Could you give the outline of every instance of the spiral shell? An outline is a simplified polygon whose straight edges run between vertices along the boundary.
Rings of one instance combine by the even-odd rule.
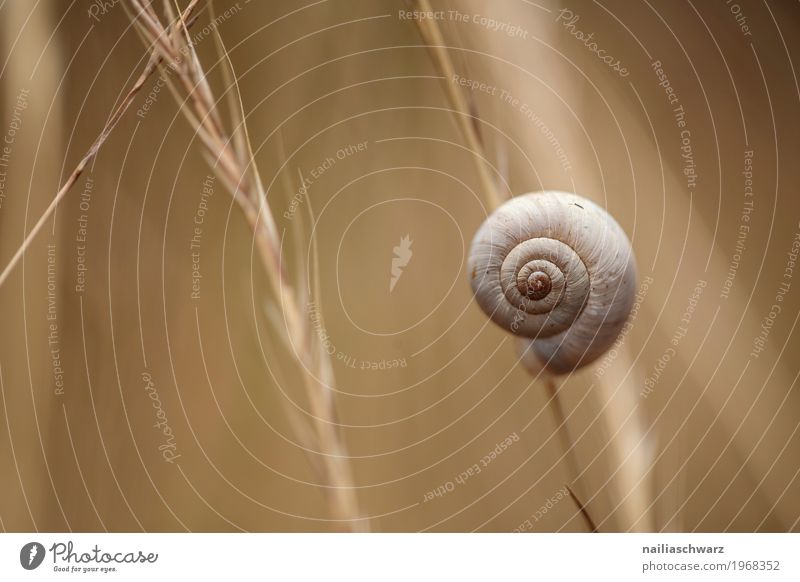
[[[601,355],[613,344],[629,315],[634,300],[636,277],[635,261],[629,240],[617,222],[604,210],[591,201],[574,194],[555,191],[545,191],[516,197],[504,204],[486,219],[474,237],[469,257],[468,272],[477,303],[493,321],[513,334],[530,339],[529,347],[548,370],[554,373],[566,373],[591,362]]]

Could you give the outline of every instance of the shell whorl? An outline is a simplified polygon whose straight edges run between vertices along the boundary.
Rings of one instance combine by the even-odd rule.
[[[608,213],[591,201],[571,193],[545,191],[515,197],[501,206],[485,220],[473,239],[469,257],[468,272],[477,303],[494,322],[508,331],[529,341],[529,346],[543,366],[553,373],[567,373],[596,359],[613,344],[627,319],[634,300],[636,276],[635,262],[630,242],[622,229]]]

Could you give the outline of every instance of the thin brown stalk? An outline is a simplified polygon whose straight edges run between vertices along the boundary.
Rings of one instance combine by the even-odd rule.
[[[153,52],[139,77],[120,104],[111,115],[101,132],[81,159],[76,167],[63,184],[47,208],[26,236],[22,243],[6,266],[0,274],[0,288],[4,284],[33,241],[86,169],[96,156],[111,134],[130,107],[147,80],[151,76],[161,63],[161,56]],[[191,26],[193,22],[192,14],[197,3],[195,0],[184,11],[183,16],[187,26]]]
[[[587,526],[592,533],[598,533],[598,529],[594,521],[591,517],[584,505],[578,498],[569,484],[565,484],[566,487],[583,518]]]
[[[503,202],[495,182],[489,173],[486,153],[479,129],[479,115],[473,103],[468,100],[454,81],[456,77],[455,69],[437,21],[431,18],[418,18],[415,22],[437,70],[443,78],[444,89],[458,124],[472,153],[490,211],[495,209]],[[561,400],[557,390],[554,377],[545,370],[542,370],[543,381],[550,397],[551,406],[556,419],[558,436],[563,449],[569,478],[573,484],[580,472],[574,444],[569,431]],[[419,11],[432,12],[429,0],[405,0],[408,4]]]
[[[418,30],[428,50],[435,67],[443,78],[442,83],[449,103],[455,113],[454,117],[472,154],[489,210],[499,207],[503,199],[498,192],[497,183],[492,177],[488,169],[486,153],[478,125],[479,117],[473,103],[469,101],[454,81],[456,77],[455,69],[439,26],[435,19],[419,18],[414,20]],[[433,12],[429,0],[407,0],[418,11]]]
[[[566,417],[558,391],[555,378],[546,371],[542,371],[543,381],[551,403],[551,408],[555,416],[557,428],[557,433],[564,451],[565,462],[567,467],[570,484],[573,484],[580,473],[579,466],[573,440],[569,431]]]

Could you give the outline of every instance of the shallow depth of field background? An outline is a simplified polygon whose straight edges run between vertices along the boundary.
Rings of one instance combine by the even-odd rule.
[[[491,162],[515,195],[544,188],[575,191],[606,206],[632,238],[641,281],[651,278],[630,332],[613,358],[565,378],[561,392],[582,473],[573,486],[601,531],[800,531],[800,404],[797,326],[800,303],[800,269],[785,277],[789,252],[800,229],[800,114],[798,82],[800,8],[796,2],[558,2],[434,0],[434,8],[467,15],[469,22],[440,21],[458,73],[487,86],[471,92]],[[319,297],[335,358],[339,414],[363,513],[376,531],[512,531],[586,531],[573,501],[559,494],[568,478],[547,394],[518,364],[510,336],[487,320],[472,300],[464,265],[471,237],[486,214],[475,167],[455,124],[434,68],[402,1],[351,1],[234,3],[218,0],[217,15],[233,8],[218,26],[237,72],[257,160],[282,229],[289,272],[305,269],[308,214],[305,201],[290,210],[300,177],[333,159],[308,188],[321,255]],[[91,203],[82,209],[83,178],[0,293],[0,524],[5,530],[80,531],[199,530],[338,531],[304,452],[296,445],[285,406],[305,406],[292,360],[274,341],[265,315],[266,285],[246,225],[219,181],[208,201],[199,253],[200,299],[192,299],[192,233],[209,168],[166,86],[144,116],[135,115],[157,82],[154,77],[93,165]],[[82,2],[6,0],[0,3],[0,140],[9,136],[21,90],[28,90],[6,172],[0,214],[0,260],[4,266],[139,71],[144,50],[120,4],[92,20]],[[57,394],[48,335],[48,245],[54,245],[56,321],[64,394]],[[561,8],[580,16],[573,24],[629,70],[625,78],[604,64],[558,20]],[[144,372],[151,375],[180,457],[166,463]],[[697,182],[690,189],[673,108],[684,106]],[[408,234],[413,239],[411,260],[390,294],[392,249]],[[463,484],[455,480],[511,434],[519,440]],[[703,286],[686,332],[665,366],[657,363],[673,344],[697,284]],[[218,91],[223,87],[210,34],[197,47]],[[79,219],[86,214],[85,290],[77,292]],[[472,21],[475,13],[515,25],[525,34],[512,36]],[[748,226],[728,297],[722,298],[743,223]],[[672,105],[651,64],[659,60],[680,103]],[[745,198],[745,151],[752,151],[752,198]],[[337,158],[338,150],[361,142],[363,150]],[[758,357],[750,354],[759,335],[767,339]],[[383,370],[377,363],[394,359],[405,365]],[[781,312],[764,324],[775,303]],[[441,486],[446,494],[424,499]]]

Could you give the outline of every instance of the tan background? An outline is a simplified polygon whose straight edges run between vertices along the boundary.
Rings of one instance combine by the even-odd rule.
[[[798,48],[799,14],[796,3],[739,2],[753,36],[744,36],[725,3],[623,2],[435,2],[437,8],[490,16],[528,30],[527,39],[513,38],[472,23],[440,23],[460,74],[505,90],[530,106],[559,140],[573,169],[565,171],[541,130],[496,96],[473,92],[490,156],[514,194],[545,188],[576,191],[607,206],[632,239],[641,276],[653,279],[624,348],[601,379],[590,368],[569,377],[562,392],[583,473],[574,487],[601,530],[800,530],[800,409],[796,329],[800,296],[796,277],[758,359],[748,355],[775,298],[798,225]],[[251,2],[219,26],[236,68],[259,163],[275,214],[282,217],[299,179],[346,145],[368,141],[366,151],[336,162],[309,189],[322,257],[319,277],[328,334],[338,350],[361,362],[405,358],[408,366],[383,372],[336,365],[340,413],[362,509],[374,530],[511,531],[530,519],[533,531],[586,531],[570,499],[561,500],[536,522],[532,517],[568,480],[546,393],[518,366],[509,336],[489,323],[472,301],[464,269],[469,240],[485,215],[476,173],[413,23],[397,18],[404,2],[329,0],[269,24],[302,4],[294,2]],[[190,231],[208,169],[170,94],[164,89],[145,120],[131,111],[93,165],[86,293],[75,293],[76,241],[81,181],[0,293],[2,392],[0,427],[0,518],[6,531],[338,530],[285,414],[287,397],[302,405],[291,360],[274,345],[262,309],[264,281],[244,223],[219,183],[203,229],[201,300],[191,301]],[[0,256],[4,265],[137,73],[144,51],[120,5],[94,23],[83,8],[66,2],[9,0],[1,8],[3,132],[20,88],[31,89],[0,215]],[[699,181],[691,197],[683,177],[678,130],[650,63],[660,59],[687,115]],[[59,339],[65,371],[65,395],[56,397],[47,338],[47,243],[57,244]],[[743,151],[754,150],[754,214],[730,298],[719,297],[735,247],[743,200]],[[708,282],[686,335],[649,398],[638,395],[677,328],[698,279]],[[140,378],[151,372],[182,457],[174,465],[162,461],[153,408]],[[619,78],[555,20],[562,6],[581,16],[576,25],[627,66],[630,76]],[[445,495],[423,504],[425,493],[453,480],[515,431],[521,438],[482,472]],[[392,248],[408,233],[414,254],[394,292],[388,293]],[[292,220],[280,219],[289,247],[305,216],[305,203]],[[287,249],[290,273],[306,267],[306,256]],[[210,40],[198,46],[208,70],[217,59]]]

